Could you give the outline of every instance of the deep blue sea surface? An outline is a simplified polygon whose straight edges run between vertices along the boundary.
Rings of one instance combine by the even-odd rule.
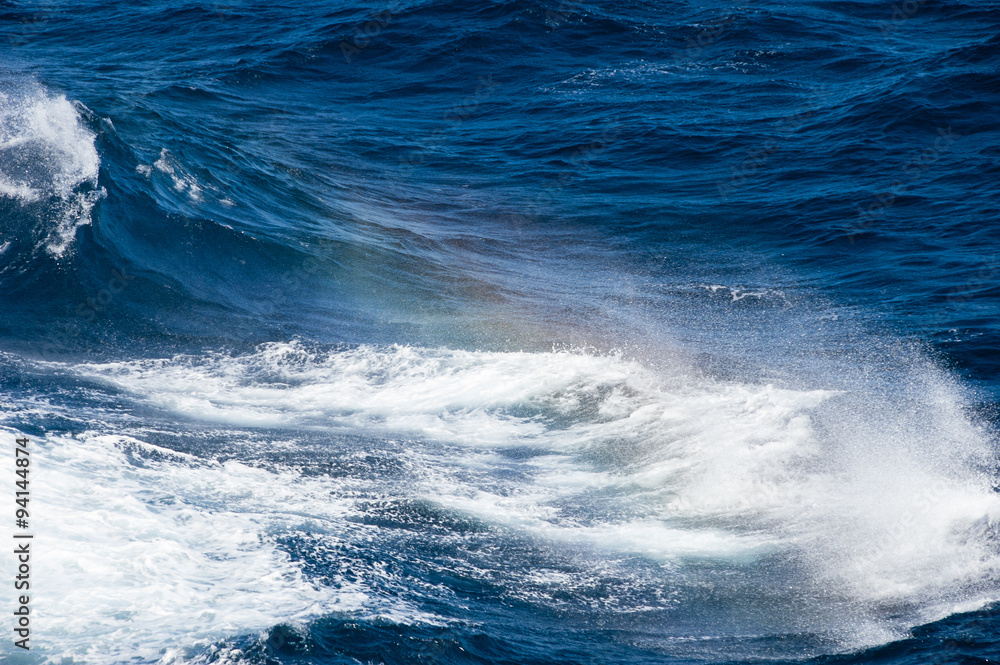
[[[978,663],[1000,660],[1000,5],[976,0],[690,2],[663,0],[399,0],[376,4],[320,0],[0,0],[0,430],[4,552],[14,533],[14,438],[31,438],[32,649],[14,647],[14,556],[0,561],[0,661],[19,665],[230,664],[544,665]]]

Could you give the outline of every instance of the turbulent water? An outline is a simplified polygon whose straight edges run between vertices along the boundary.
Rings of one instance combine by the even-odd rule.
[[[321,664],[986,663],[1000,658],[1000,351],[1000,37],[1000,9],[992,2],[763,2],[400,0],[393,2],[0,1],[0,428],[4,445],[5,551],[14,540],[14,439],[31,438],[31,650],[15,647],[15,557],[4,555],[0,661],[21,664]]]

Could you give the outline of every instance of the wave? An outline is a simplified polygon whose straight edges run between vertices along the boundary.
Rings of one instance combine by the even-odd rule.
[[[45,608],[44,643],[38,650],[54,662],[69,657],[88,663],[118,663],[137,658],[144,662],[170,661],[163,649],[173,646],[175,656],[183,652],[174,641],[180,637],[188,652],[200,652],[236,630],[241,633],[266,628],[279,622],[314,618],[333,611],[361,610],[365,605],[365,591],[346,582],[338,593],[315,588],[267,535],[278,524],[288,526],[280,508],[287,500],[305,501],[309,493],[300,482],[293,499],[274,492],[296,481],[293,476],[272,475],[237,463],[213,464],[126,437],[92,434],[76,438],[53,436],[41,442],[45,471],[32,480],[35,525],[50,543],[40,555],[45,570],[33,584],[33,602]],[[313,515],[319,518],[317,495],[313,501]]]
[[[115,6],[10,14],[6,34],[39,79],[0,85],[0,424],[38,444],[37,506],[49,543],[38,591],[45,618],[43,660],[252,663],[326,657],[340,661],[643,662],[806,658],[905,638],[913,626],[1000,600],[996,433],[972,414],[993,407],[942,367],[978,375],[996,391],[995,261],[983,250],[996,240],[992,95],[995,9],[921,6],[906,21],[873,4],[712,9],[625,2],[607,10],[577,2],[438,2],[371,7],[211,2],[133,7],[126,35]],[[908,348],[908,334],[938,351]]]
[[[990,438],[964,414],[964,397],[953,381],[931,368],[915,366],[889,383],[806,390],[715,380],[675,371],[657,370],[625,357],[576,352],[498,353],[407,347],[318,348],[295,342],[268,344],[247,355],[218,354],[43,367],[69,373],[101,393],[126,396],[152,425],[118,424],[115,435],[88,433],[78,443],[56,438],[44,444],[65,469],[50,487],[78,487],[88,498],[85,507],[50,509],[51,528],[60,535],[57,556],[81,598],[105,578],[73,574],[74,544],[97,535],[76,533],[74,524],[109,523],[100,556],[104,561],[152,561],[148,567],[129,565],[123,585],[165,584],[166,602],[178,602],[207,574],[217,590],[192,602],[188,614],[240,607],[229,618],[208,621],[205,636],[226,626],[251,632],[282,616],[308,618],[337,601],[339,585],[299,579],[303,564],[290,562],[274,543],[320,538],[308,551],[325,566],[335,565],[324,552],[362,547],[346,524],[353,519],[380,525],[416,500],[456,520],[478,520],[495,539],[531,539],[532,549],[584,553],[587,559],[618,567],[617,611],[639,612],[653,587],[668,596],[652,606],[658,612],[696,612],[705,639],[734,612],[745,629],[768,634],[812,634],[847,650],[903,638],[911,627],[1000,599],[995,580],[1000,569],[1000,498],[992,488]],[[155,449],[152,462],[144,441],[163,430],[224,432],[241,459],[311,450],[280,464],[215,463]],[[504,595],[546,607],[567,579],[586,586],[589,573],[538,575],[525,562],[475,559],[462,565],[512,580]],[[389,459],[406,469],[401,477],[341,459],[319,475],[309,470],[341,439],[357,454],[389,445]],[[155,606],[117,589],[106,601],[107,634],[118,635],[121,620],[142,625]],[[390,602],[379,584],[347,594],[364,607],[412,618],[421,594],[410,589]],[[242,587],[256,573],[277,598],[274,615]],[[74,595],[57,606],[56,626],[80,610]],[[201,560],[199,540],[228,562],[217,570]],[[391,527],[363,535],[387,539],[378,551],[394,551]],[[108,490],[86,489],[80,483],[97,475],[108,482]],[[267,442],[261,450],[237,442],[261,437]],[[198,458],[216,456],[212,447],[198,449]],[[100,508],[107,500],[122,510]]]
[[[16,210],[13,223],[8,223],[0,240],[7,244],[26,235],[38,239],[39,245],[55,258],[63,257],[81,226],[90,224],[92,208],[105,193],[98,185],[100,161],[95,145],[95,134],[84,125],[80,116],[80,107],[61,95],[53,95],[39,86],[0,91],[0,198],[14,204],[5,206],[5,216],[11,216],[9,211]]]

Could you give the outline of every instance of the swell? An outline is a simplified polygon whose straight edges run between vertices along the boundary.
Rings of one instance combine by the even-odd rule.
[[[284,147],[289,135],[269,124],[250,135],[221,138],[227,126],[200,134],[197,143],[164,139],[173,149],[150,143],[133,147],[122,138],[112,120],[35,85],[4,98],[4,112],[24,123],[37,108],[61,114],[43,128],[44,140],[6,139],[1,173],[16,173],[19,163],[56,165],[36,187],[21,181],[6,182],[2,203],[7,213],[0,270],[5,301],[14,316],[6,322],[5,334],[14,346],[21,340],[42,340],[44,348],[56,353],[141,341],[145,344],[250,344],[303,331],[325,330],[328,339],[344,339],[337,325],[352,325],[386,316],[402,320],[384,331],[388,337],[409,325],[405,320],[432,300],[474,290],[480,298],[497,288],[469,274],[463,253],[471,249],[499,261],[508,256],[499,238],[463,243],[464,233],[396,219],[385,201],[369,203],[353,181],[309,177]],[[154,115],[158,106],[173,104],[175,91],[150,93],[136,115]],[[188,133],[184,114],[160,120],[177,137]],[[239,331],[227,336],[218,325],[220,316]],[[79,172],[79,153],[85,156],[87,173]],[[180,94],[198,97],[198,92],[186,89]],[[214,96],[200,97],[215,105]]]
[[[930,7],[897,24],[881,5],[819,2],[773,9],[700,8],[629,1],[610,9],[565,2],[400,3],[389,10],[203,2],[124,9],[94,2],[42,19],[27,56],[45,76],[4,96],[0,258],[2,421],[7,430],[40,438],[52,465],[45,512],[62,547],[54,553],[49,604],[67,654],[88,660],[376,660],[380,643],[397,659],[489,662],[800,658],[903,639],[913,627],[997,599],[996,413],[976,420],[979,396],[941,367],[956,365],[996,383],[995,240],[995,11],[973,3]],[[833,659],[905,658],[942,645],[986,613],[948,617],[892,645]]]
[[[564,243],[574,235],[653,255],[672,249],[679,234],[695,234],[699,251],[712,252],[712,233],[734,229],[769,255],[789,249],[813,279],[839,280],[850,296],[865,299],[877,284],[906,284],[916,302],[926,297],[903,258],[948,244],[934,261],[936,293],[971,293],[967,283],[985,267],[973,257],[986,229],[957,246],[956,211],[988,215],[985,199],[941,207],[953,179],[990,174],[991,153],[972,147],[992,125],[952,126],[963,137],[887,208],[881,202],[892,180],[839,186],[829,174],[861,175],[888,165],[902,169],[959,114],[982,116],[988,109],[969,100],[994,94],[988,74],[954,71],[989,49],[989,39],[975,32],[957,52],[921,56],[930,76],[898,86],[910,62],[892,52],[892,40],[868,46],[872,58],[850,59],[863,35],[842,13],[820,3],[791,11],[650,12],[640,2],[610,16],[592,7],[476,2],[465,21],[444,21],[451,3],[399,8],[351,63],[345,62],[341,44],[372,19],[360,9],[331,12],[290,9],[304,24],[278,43],[262,39],[240,45],[240,35],[274,17],[214,3],[197,3],[181,8],[148,8],[137,17],[137,35],[187,51],[199,65],[174,62],[85,122],[103,156],[100,186],[110,195],[91,212],[96,223],[79,228],[81,251],[58,266],[20,250],[9,287],[19,314],[29,318],[37,303],[55,303],[57,311],[91,311],[126,338],[130,329],[152,340],[178,336],[225,342],[227,335],[213,335],[211,321],[218,315],[247,326],[254,342],[276,335],[267,300],[287,301],[315,292],[325,294],[289,332],[316,331],[325,310],[341,333],[372,309],[392,320],[398,332],[420,336],[414,312],[437,306],[442,316],[488,303],[532,300],[514,280],[525,245]],[[706,68],[723,72],[708,82],[719,95],[720,104],[681,104],[666,124],[655,99],[685,97],[685,84]],[[114,296],[121,309],[103,304],[116,271],[134,276],[141,287]],[[194,25],[226,44],[217,63],[188,34]],[[445,62],[448,86],[428,80],[427,68],[450,51],[464,56]],[[947,10],[949,23],[991,18],[972,5]],[[736,108],[741,123],[725,134],[704,129],[728,126],[717,108]],[[836,81],[871,74],[873,67],[883,70],[870,86],[856,89]],[[614,108],[615,95],[635,101],[650,117]],[[306,287],[286,296],[279,284],[295,272]],[[830,73],[788,65],[789,61],[836,63]],[[911,247],[898,237],[918,225],[926,240]],[[636,186],[668,193],[654,201],[635,195]],[[881,215],[857,219],[856,207],[872,204]],[[610,54],[606,66],[593,67],[594,47]],[[862,12],[869,28],[884,22],[873,9]],[[896,39],[924,19],[921,15],[889,35]],[[636,55],[614,44],[626,37],[639,45]],[[542,74],[534,88],[519,83],[530,73]],[[498,182],[492,174],[501,165],[514,172]],[[900,148],[888,157],[879,145],[890,140]],[[353,111],[317,113],[317,103]],[[637,55],[658,50],[666,54],[652,62]],[[758,112],[759,96],[752,89],[769,100],[769,112]],[[851,266],[879,265],[869,276]],[[968,91],[949,101],[944,90]],[[820,97],[816,82],[834,88]],[[316,266],[317,242],[327,248]],[[138,46],[120,35],[124,51]],[[552,55],[559,66],[540,71]],[[117,76],[139,76],[118,65]],[[281,109],[263,101],[281,96]]]

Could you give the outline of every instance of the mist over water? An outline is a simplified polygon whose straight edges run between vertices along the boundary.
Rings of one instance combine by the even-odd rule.
[[[0,654],[13,663],[479,663],[986,662],[998,652],[993,604],[1000,600],[995,261],[996,11],[983,2],[899,11],[877,4],[738,7],[665,4],[398,3],[377,8],[338,4],[155,3],[125,8],[87,2],[65,7],[10,5],[0,21],[0,349],[0,431],[32,439],[32,526],[37,534],[31,652],[3,643]]]

